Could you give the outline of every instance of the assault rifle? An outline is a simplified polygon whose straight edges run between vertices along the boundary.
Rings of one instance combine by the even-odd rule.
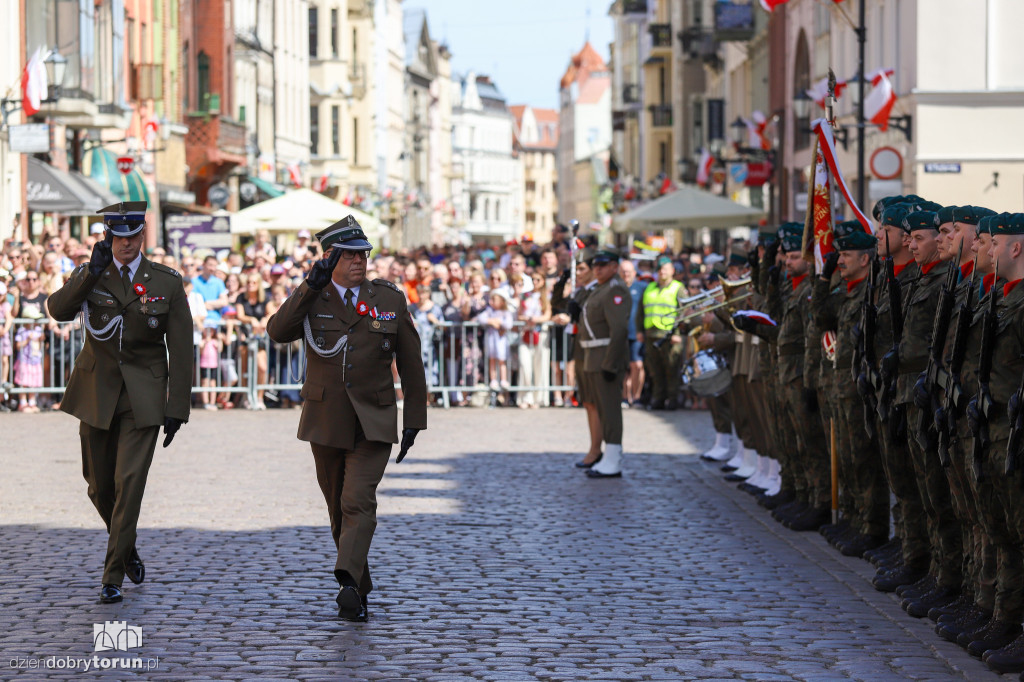
[[[992,399],[989,385],[991,374],[997,319],[996,308],[997,292],[994,283],[989,304],[983,321],[982,340],[979,359],[978,378],[978,393],[973,400],[975,404],[973,429],[975,437],[973,443],[973,471],[976,481],[981,481],[984,477],[982,466],[986,450],[990,443],[988,424],[989,413],[992,406]],[[996,264],[994,282],[998,279],[998,261]]]
[[[877,400],[872,378],[875,373],[874,347],[877,318],[877,310],[874,300],[874,284],[879,272],[878,261],[873,259],[869,273],[862,304],[860,321],[856,334],[854,356],[852,367],[853,376],[857,390],[864,404],[865,411],[864,418],[866,431],[871,439],[876,437],[874,416],[877,409]]]
[[[892,404],[895,397],[899,360],[899,346],[902,335],[903,323],[902,299],[900,281],[896,278],[894,259],[890,254],[885,260],[886,288],[889,300],[892,336],[892,347],[881,359],[879,365],[879,376],[881,397],[878,406],[880,420],[888,424],[893,440],[897,440],[900,433],[900,416],[893,413]],[[888,234],[886,234],[887,244],[887,251],[891,254],[888,248]],[[910,294],[912,298],[914,285],[912,285]]]
[[[1021,447],[1021,441],[1024,434],[1024,410],[1022,406],[1024,402],[1024,377],[1021,384],[1011,399],[1008,408],[1008,415],[1010,419],[1011,427],[1007,447],[1007,454],[1005,466],[1005,473],[1009,475],[1020,469]]]
[[[925,452],[933,451],[937,445],[938,434],[933,432],[934,414],[939,408],[938,400],[935,390],[942,361],[942,353],[955,299],[954,291],[965,241],[961,240],[959,252],[954,266],[949,269],[941,290],[931,332],[927,367],[923,377],[923,387],[914,387],[921,389],[921,394],[924,398],[919,415],[915,436]]]
[[[939,408],[935,413],[934,421],[938,436],[938,452],[940,463],[944,466],[949,466],[952,445],[956,440],[956,419],[963,407],[963,392],[960,383],[960,373],[966,353],[966,343],[974,312],[973,300],[975,296],[978,272],[976,255],[969,285],[964,299],[960,305],[950,355],[950,360]]]

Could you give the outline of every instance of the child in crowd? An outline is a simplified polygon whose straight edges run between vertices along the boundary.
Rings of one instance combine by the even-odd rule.
[[[206,388],[213,388],[216,384],[220,353],[224,345],[218,335],[216,323],[204,326],[202,340],[200,346],[199,362],[201,387]],[[203,409],[210,410],[217,410],[216,393],[211,390],[200,392]]]
[[[9,380],[13,350],[10,333],[13,326],[13,301],[13,297],[9,296],[7,286],[0,281],[0,398],[4,398],[4,386]]]
[[[43,370],[45,337],[41,320],[43,316],[37,309],[31,308],[25,313],[26,317],[34,320],[34,322],[26,324],[19,329],[15,336],[15,348],[17,352],[15,363],[15,382],[19,387],[28,388],[37,388],[43,386]],[[22,393],[18,410],[22,412],[40,412],[37,402],[37,393]]]
[[[509,302],[506,294],[499,290],[491,290],[489,297],[490,306],[480,314],[477,319],[484,326],[485,332],[484,346],[485,354],[488,359],[488,374],[490,378],[490,387],[492,391],[507,390],[511,387],[508,380],[508,363],[509,347],[508,332],[512,329],[513,319],[513,313],[509,308]]]

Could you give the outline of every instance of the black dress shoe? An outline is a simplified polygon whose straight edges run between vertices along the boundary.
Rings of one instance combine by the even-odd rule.
[[[100,602],[108,604],[121,602],[123,598],[122,592],[120,586],[111,584],[104,584],[101,589]]]
[[[619,478],[623,476],[621,471],[614,473],[607,474],[591,468],[586,471],[586,475],[590,478],[594,479],[611,478]]]
[[[600,462],[603,456],[603,452],[593,461],[589,463],[583,460],[576,462],[574,466],[581,469],[589,469],[599,462]]]
[[[879,570],[871,581],[876,590],[883,592],[895,592],[900,586],[913,584],[924,577],[927,573],[925,569],[904,564],[900,564],[891,571]]]
[[[144,581],[145,575],[145,566],[138,554],[137,549],[133,546],[131,553],[124,566],[125,574],[133,584],[140,584]]]
[[[762,497],[758,500],[759,504],[767,509],[772,510],[795,499],[795,494],[789,490],[780,490],[780,492],[774,495]]]
[[[999,649],[989,650],[983,655],[983,659],[990,669],[1000,673],[1024,672],[1024,635],[1018,637],[1009,644]]]
[[[354,622],[367,622],[368,616],[366,598],[360,595],[355,587],[349,586],[342,586],[336,598],[339,609],[338,616],[343,619]]]
[[[1003,648],[1019,637],[1022,631],[1022,625],[1018,623],[997,620],[993,619],[985,630],[979,633],[979,637],[971,641],[967,648],[968,652],[973,656],[980,657],[987,651]]]

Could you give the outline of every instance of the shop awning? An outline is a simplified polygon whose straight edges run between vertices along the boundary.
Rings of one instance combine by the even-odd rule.
[[[94,215],[101,209],[111,204],[116,203],[119,199],[97,183],[74,171],[63,171],[34,157],[29,157],[26,186],[29,211],[44,213],[58,213],[70,216]]]
[[[117,197],[116,201],[142,201],[151,202],[149,192],[141,175],[136,168],[126,175],[117,168],[117,156],[109,150],[102,148],[95,148],[87,151],[83,158],[83,169],[86,175],[107,188]]]
[[[276,186],[272,183],[254,176],[248,176],[246,180],[254,185],[264,194],[271,198],[275,198],[283,195],[284,191]]]

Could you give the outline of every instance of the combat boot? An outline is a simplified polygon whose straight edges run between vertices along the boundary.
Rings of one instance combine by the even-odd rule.
[[[1011,622],[993,619],[985,629],[977,633],[977,637],[972,640],[967,647],[968,652],[973,656],[980,657],[987,651],[1003,648],[1020,636],[1022,628],[1020,623]]]
[[[886,542],[886,537],[882,536],[875,536],[859,534],[847,542],[837,547],[844,556],[850,556],[860,558],[865,551],[878,547]]]
[[[956,637],[956,643],[966,649],[973,640],[979,638],[992,622],[995,622],[993,614],[989,613],[986,619],[974,625],[974,627],[962,629]]]
[[[895,589],[896,594],[902,598],[921,596],[934,588],[937,584],[936,578],[930,574],[927,574],[920,579],[912,584],[900,586]]]
[[[918,598],[906,598],[900,606],[911,616],[917,618],[922,618],[927,615],[929,610],[936,606],[943,606],[955,600],[959,594],[958,588],[937,586],[934,590]]]
[[[945,640],[959,644],[959,637],[964,634],[972,632],[984,626],[992,617],[992,612],[983,610],[974,605],[961,611],[952,619],[937,624],[935,630],[937,634]],[[970,643],[968,638],[965,643]]]
[[[983,659],[991,670],[1001,673],[1024,672],[1024,635],[1018,637],[1002,648],[990,650],[983,655]]]
[[[883,592],[895,592],[900,586],[913,584],[926,575],[926,569],[922,567],[917,567],[905,564],[900,564],[893,569],[888,571],[880,569],[873,578],[872,583],[876,590]]]
[[[819,533],[831,543],[832,539],[833,538],[846,531],[850,525],[850,521],[844,518],[835,523],[827,524],[820,529],[819,528]]]
[[[954,620],[961,611],[974,607],[975,603],[975,596],[968,592],[961,592],[960,596],[952,602],[940,607],[934,607],[929,611],[928,616],[931,620],[937,623],[944,623]]]
[[[787,525],[791,530],[798,531],[810,531],[817,530],[822,526],[828,523],[830,516],[830,511],[827,509],[816,509],[810,506],[806,511]]]
[[[900,539],[894,537],[882,546],[865,552],[863,558],[877,567],[879,563],[889,558],[894,554],[900,554],[902,547],[902,543]]]

